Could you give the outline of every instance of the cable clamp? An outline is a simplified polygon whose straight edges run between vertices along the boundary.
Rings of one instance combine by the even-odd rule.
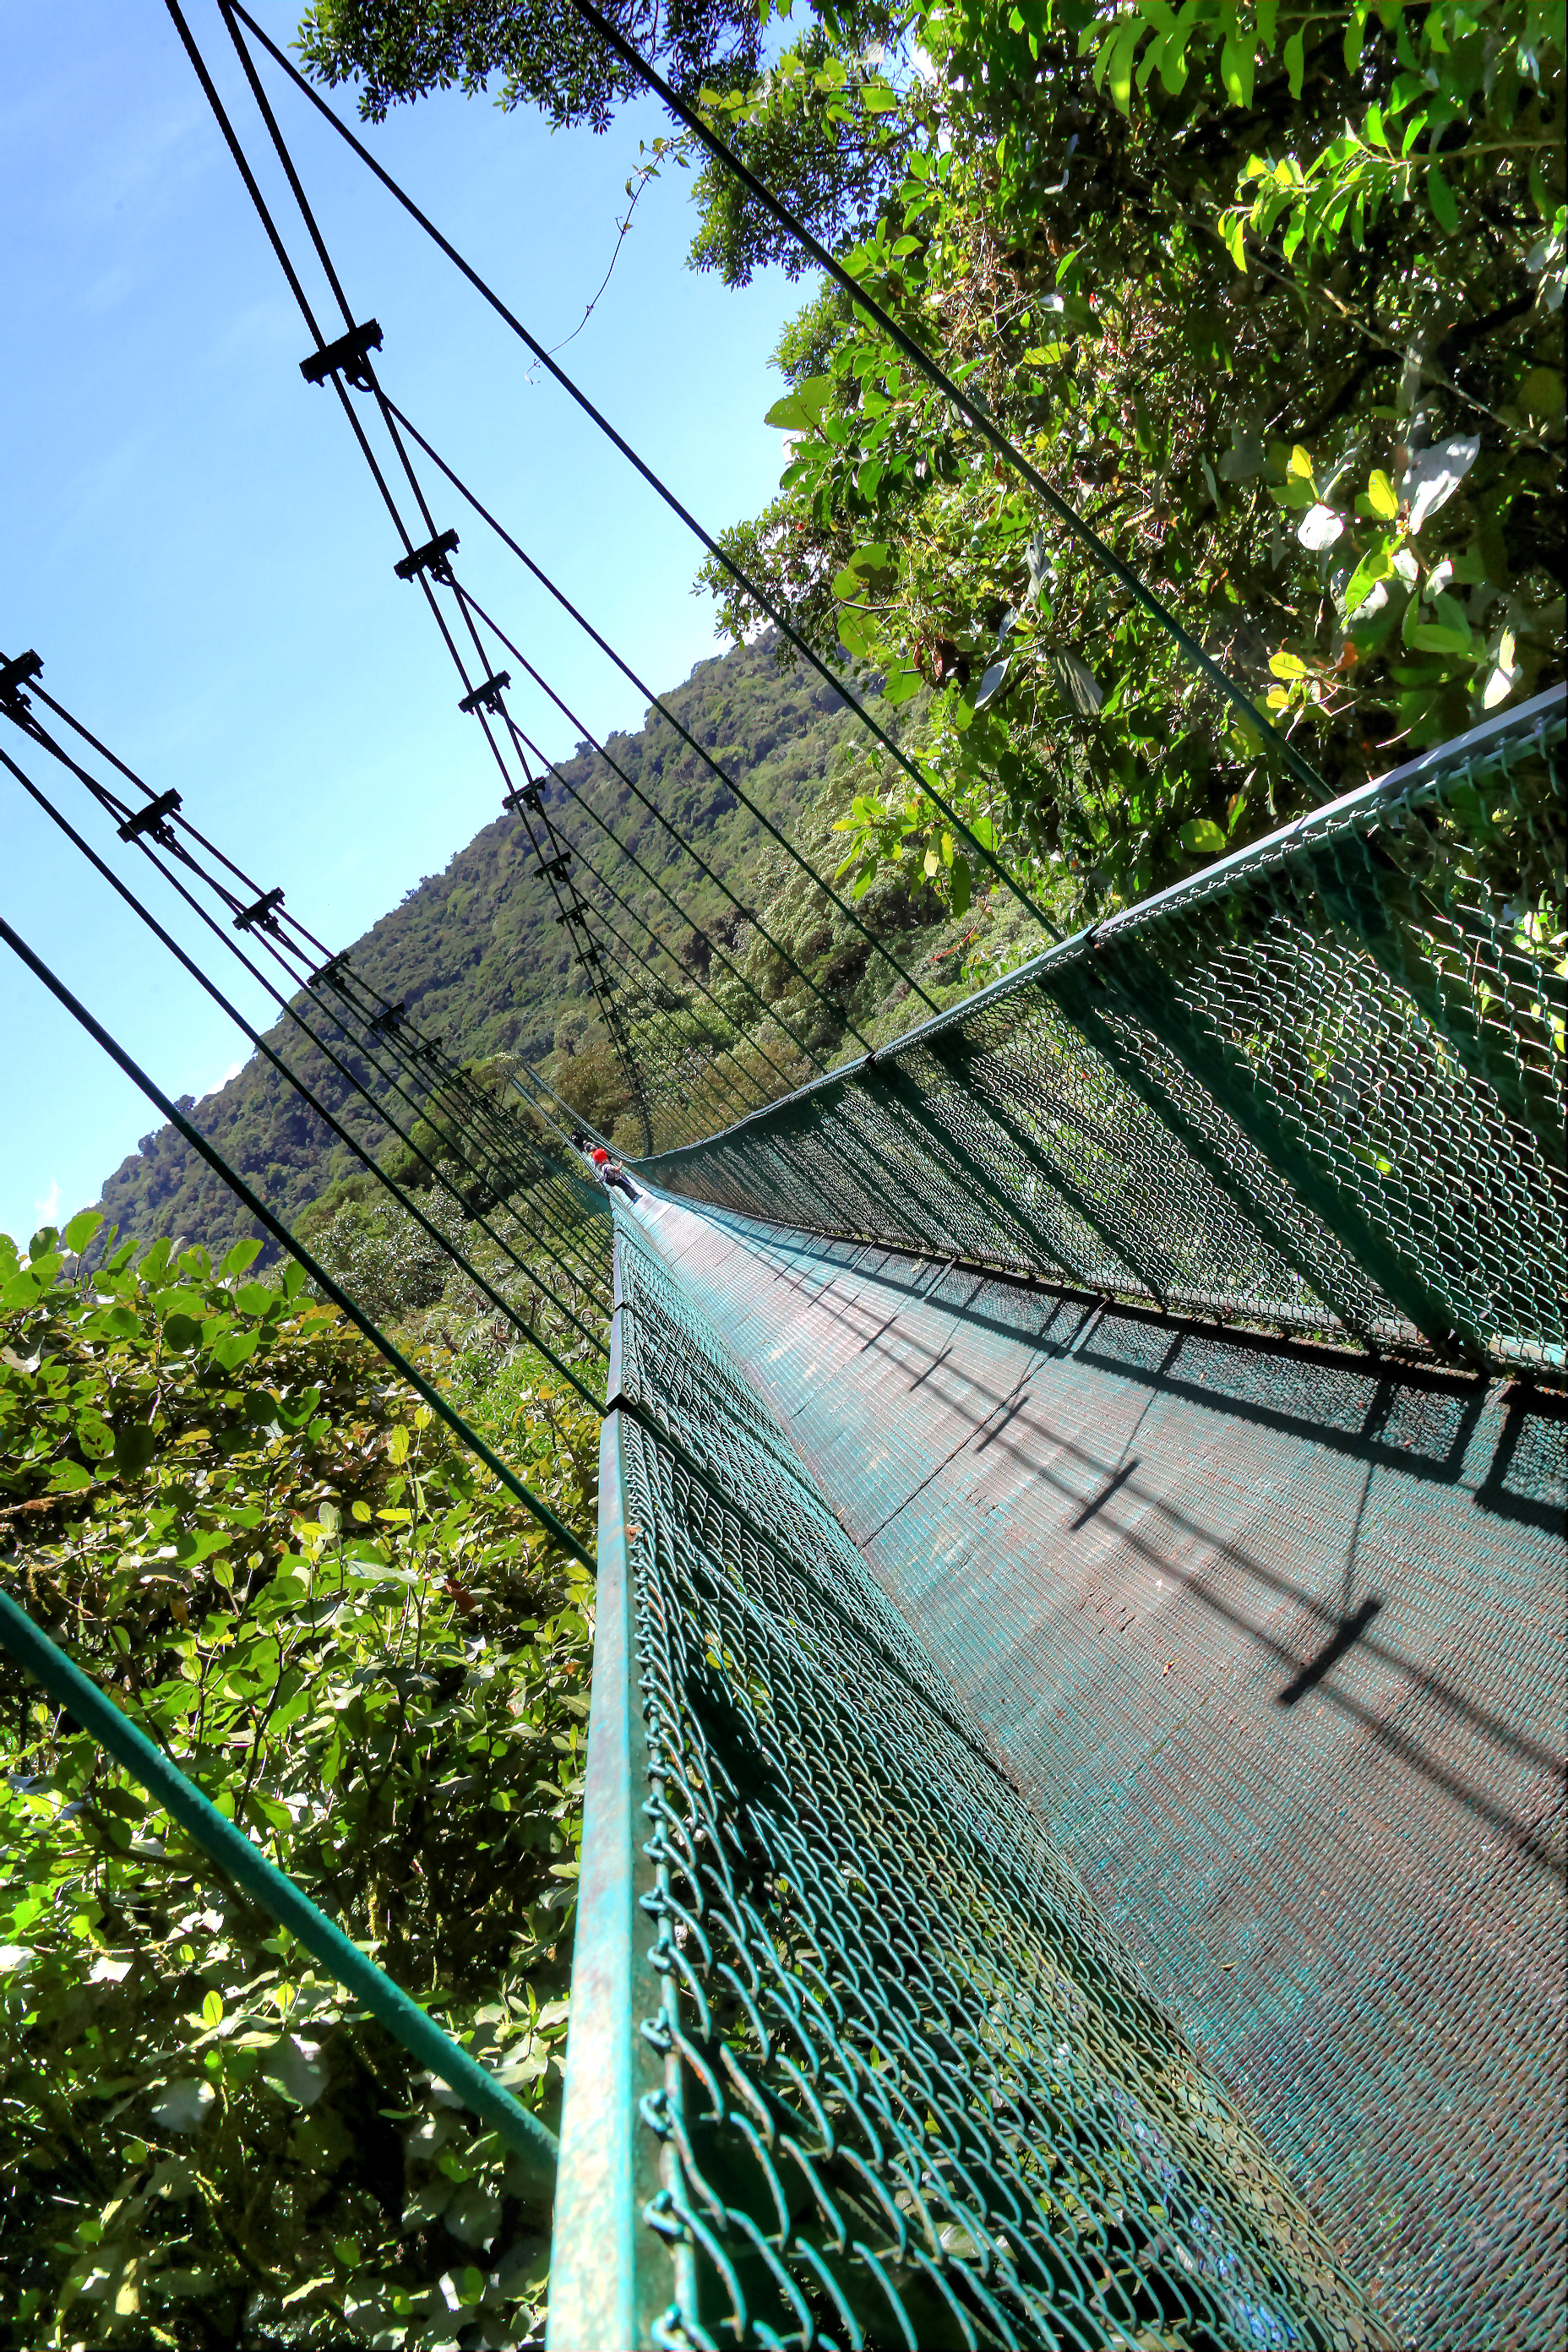
[[[368,1025],[375,1034],[387,1036],[405,1021],[406,1011],[405,999],[394,1005],[385,1005],[380,1013],[371,1018]]]
[[[553,919],[556,926],[587,920],[589,910],[585,905],[579,903],[568,908]]]
[[[585,946],[584,950],[574,958],[575,964],[581,967],[602,965],[603,959],[599,949],[590,941]]]
[[[459,700],[458,710],[465,715],[474,715],[480,708],[497,715],[501,713],[501,694],[511,683],[510,672],[503,670],[493,675]]]
[[[237,930],[247,931],[260,928],[275,933],[278,929],[277,916],[283,906],[284,893],[282,887],[277,887],[262,895],[253,905],[238,913],[234,919],[234,928]]]
[[[369,352],[382,349],[382,331],[374,318],[351,330],[300,363],[300,371],[307,383],[320,385],[331,373],[342,372],[349,383],[361,390],[374,390],[374,382],[366,363]]]
[[[165,846],[174,846],[174,836],[166,820],[178,812],[182,804],[179,792],[172,790],[157,797],[132,815],[118,828],[119,837],[129,844],[149,833]]]
[[[34,650],[30,649],[20,656],[0,663],[0,702],[15,715],[31,708],[29,698],[21,690],[24,685],[40,675],[43,666],[42,657]]]
[[[562,846],[552,858],[542,860],[528,878],[536,878],[559,873],[564,873],[570,863],[572,854],[569,847]]]
[[[310,985],[315,986],[336,983],[349,969],[349,951],[340,950],[329,958],[327,961],[310,974]]]
[[[515,814],[531,813],[542,815],[543,807],[540,786],[531,779],[524,786],[509,791],[503,797],[503,808]]]
[[[460,544],[456,530],[447,530],[427,543],[395,563],[395,572],[402,581],[411,582],[422,572],[428,572],[432,577],[447,584],[453,584],[447,558]]]

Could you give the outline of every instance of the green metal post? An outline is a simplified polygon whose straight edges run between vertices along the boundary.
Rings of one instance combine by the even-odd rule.
[[[647,1738],[637,1669],[634,1588],[628,1554],[622,1412],[614,1408],[602,1423],[597,1597],[584,1827],[554,2237],[546,2342],[556,2352],[627,2352],[651,2343],[653,2323],[672,2299],[675,2273],[643,2211],[660,2186],[658,2142],[639,2117],[639,2100],[663,2083],[663,2063],[638,2030],[639,2020],[658,2016],[663,1996],[647,1956],[656,1932],[638,1899],[654,1886],[654,1868],[642,1850],[649,1829],[641,1806],[649,1789]],[[611,1397],[620,1385],[620,1316],[612,1323]]]
[[[416,2061],[447,2084],[528,2163],[542,2189],[548,2189],[555,2172],[556,2137],[506,2091],[257,1848],[26,1615],[8,1595],[0,1591],[0,1644],[128,1770],[213,1860],[264,1909],[287,1928],[385,2026]]]

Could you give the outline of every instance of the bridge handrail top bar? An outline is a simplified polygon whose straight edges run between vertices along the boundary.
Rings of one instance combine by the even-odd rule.
[[[1078,962],[1094,949],[1189,906],[1226,894],[1255,873],[1266,873],[1318,836],[1333,834],[1368,815],[1384,803],[1410,800],[1454,769],[1541,735],[1552,719],[1568,719],[1568,683],[1560,683],[1340,797],[1287,823],[1267,836],[1215,861],[1201,871],[1080,930],[902,1034],[877,1052],[847,1061],[713,1134],[632,1164],[645,1169],[675,1164],[768,1121],[786,1108],[875,1069],[884,1058],[901,1057],[1054,969]]]

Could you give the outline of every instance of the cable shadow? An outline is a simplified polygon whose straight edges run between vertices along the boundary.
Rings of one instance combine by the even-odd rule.
[[[1227,1385],[1150,1372],[1130,1354],[1095,1358],[1104,1370],[1177,1393],[1198,1406],[1303,1439],[1365,1462],[1445,1485],[1458,1484],[1473,1428],[1495,1383],[1473,1375],[1401,1361],[1396,1366],[1357,1352],[1209,1323],[1073,1289],[964,1268],[971,1297],[963,1302],[942,1301],[945,1312],[980,1329],[1059,1354],[1069,1350],[1047,1342],[1035,1318],[981,1311],[979,1295],[1053,1303],[1053,1311],[1065,1305],[1098,1312],[1101,1325],[1178,1335],[1205,1350],[1211,1370],[1248,1370],[1273,1387],[1312,1384],[1311,1408],[1291,1409],[1247,1394],[1237,1377]],[[799,1283],[802,1297],[816,1299],[832,1283],[830,1271],[818,1290],[800,1279],[791,1258],[814,1256],[830,1269],[840,1265],[837,1251],[880,1255],[888,1264],[856,1273],[916,1305],[935,1300],[916,1279],[900,1280],[889,1269],[910,1254],[889,1252],[884,1245],[839,1244],[809,1235],[790,1245],[730,1213],[706,1213],[757,1254],[777,1263],[780,1277]],[[1544,1390],[1510,1387],[1507,1411],[1515,1425],[1472,1499],[1488,1513],[1555,1534],[1563,1524],[1562,1504],[1509,1491],[1503,1481],[1523,1424],[1530,1419],[1568,1420],[1568,1400]],[[1452,1401],[1460,1408],[1443,1452],[1424,1454],[1406,1442],[1369,1443],[1368,1426],[1386,1419],[1392,1400],[1399,1395]],[[1352,1428],[1323,1418],[1325,1380],[1363,1397]]]
[[[863,1551],[966,1449],[997,1445],[1026,1477],[1043,1478],[1070,1502],[1083,1505],[1084,1496],[1016,1443],[1029,1429],[1021,1392],[1046,1362],[1071,1352],[1108,1374],[1138,1380],[1152,1391],[1232,1416],[1236,1402],[1219,1387],[1173,1374],[1173,1359],[1188,1339],[1228,1351],[1245,1339],[1249,1362],[1262,1351],[1270,1369],[1284,1357],[1299,1379],[1321,1366],[1358,1381],[1362,1405],[1356,1434],[1254,1402],[1244,1417],[1271,1430],[1308,1439],[1363,1462],[1458,1487],[1470,1436],[1488,1396],[1487,1384],[1448,1373],[1373,1366],[1289,1340],[1271,1342],[1117,1305],[1058,1293],[1045,1329],[1066,1307],[1081,1309],[1069,1339],[1052,1344],[1037,1328],[1026,1338],[1013,1322],[966,1313],[966,1302],[941,1301],[944,1329],[921,1380],[929,1379],[952,1352],[952,1323],[970,1321],[1026,1349],[1032,1359],[1022,1380],[1002,1395],[966,1377],[950,1409],[967,1424],[966,1434],[872,1534],[858,1538]],[[1080,1526],[1122,1496],[1271,1594],[1306,1610],[1322,1627],[1327,1642],[1313,1656],[1302,1660],[1192,1576],[1174,1569],[1169,1552],[1117,1520],[1116,1535],[1148,1564],[1177,1576],[1183,1587],[1251,1642],[1269,1651],[1290,1675],[1297,1697],[1322,1683],[1344,1652],[1357,1643],[1403,1684],[1406,1696],[1425,1695],[1449,1717],[1535,1769],[1560,1772],[1560,1760],[1470,1698],[1445,1677],[1419,1667],[1392,1645],[1364,1639],[1380,1602],[1348,1615],[1348,1589],[1338,1611],[1133,1481],[1134,1463],[1119,1471],[1040,1423],[1039,1438],[1108,1486],[1074,1524]],[[1531,1827],[1423,1751],[1417,1743],[1335,1686],[1324,1695],[1405,1764],[1474,1811],[1533,1860],[1560,1872],[1563,1862]],[[812,1285],[775,1234],[760,1245],[745,1221],[724,1219],[750,1255],[768,1260],[778,1285],[879,1353],[899,1317],[880,1319],[869,1336],[855,1330],[855,1300],[842,1305],[826,1295],[843,1266],[836,1249],[816,1244],[803,1252],[826,1265],[822,1286]],[[1450,1440],[1436,1458],[1380,1436],[1405,1390],[1447,1401],[1454,1409]],[[1124,1319],[1164,1343],[1157,1370],[1101,1349],[1101,1333]],[[909,1307],[936,1312],[941,1282],[927,1290],[865,1266],[867,1244],[856,1249],[868,1288],[903,1292]],[[1531,1410],[1514,1395],[1488,1480],[1496,1496]],[[1554,1524],[1554,1515],[1515,1499],[1510,1517]],[[906,1324],[901,1335],[904,1358],[919,1343]],[[997,1278],[974,1276],[969,1297]]]

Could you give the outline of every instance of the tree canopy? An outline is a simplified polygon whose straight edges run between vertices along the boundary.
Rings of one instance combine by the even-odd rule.
[[[826,6],[696,16],[611,9],[759,175],[796,208],[863,287],[970,386],[1053,483],[1340,792],[1561,674],[1563,208],[1563,8],[1531,0],[1455,0],[1310,10],[1269,0],[942,0],[893,11]],[[1295,812],[1305,794],[1151,621],[1057,525],[847,296],[817,289],[779,346],[785,462],[777,499],[726,543],[815,646],[876,665],[892,703],[931,688],[924,747],[931,779],[1061,913],[1089,913],[1167,881]],[[307,61],[326,79],[358,79],[369,111],[456,79],[604,128],[626,86],[588,54],[572,6],[317,1],[300,34]],[[976,877],[930,801],[872,779],[844,822],[847,867],[864,887],[889,858],[934,858],[961,909]],[[695,175],[694,263],[741,287],[765,262],[802,267],[784,230],[710,158]],[[743,590],[710,564],[721,621],[738,634],[757,617]]]
[[[560,2097],[582,1807],[593,1589],[291,1267],[276,1286],[254,1280],[247,1241],[215,1268],[205,1250],[121,1241],[91,1212],[18,1249],[0,1234],[0,1557],[19,1600],[188,1775],[524,2102],[553,2118]],[[5,1757],[0,1910],[8,2162],[0,2184],[0,2337],[14,2346],[311,2344],[537,2340],[548,2264],[549,2212],[504,2148],[196,1849],[187,1834],[7,1657],[0,1657]],[[597,1421],[530,1354],[430,1353],[405,1340],[574,1528],[592,1537]]]

